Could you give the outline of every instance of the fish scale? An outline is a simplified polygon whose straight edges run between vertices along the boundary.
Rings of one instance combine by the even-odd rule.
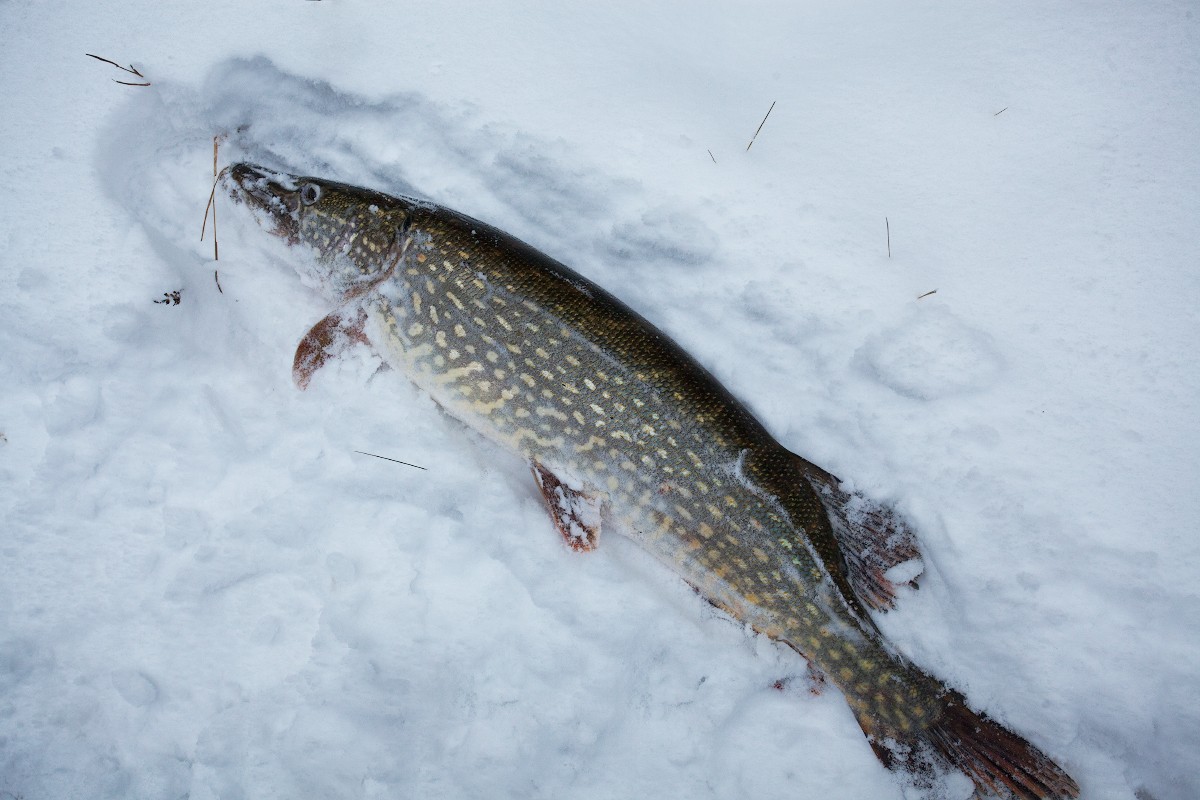
[[[844,693],[878,757],[917,786],[948,769],[961,769],[984,791],[1023,798],[1075,797],[1078,787],[1053,761],[1008,729],[968,708],[963,697],[908,661],[883,638],[867,611],[890,609],[895,588],[885,575],[887,568],[916,554],[911,535],[891,511],[845,490],[838,479],[781,446],[734,396],[676,343],[610,294],[557,261],[490,225],[434,204],[239,163],[225,170],[227,186],[270,230],[298,249],[295,266],[337,306],[334,312],[315,326],[297,350],[297,377],[300,384],[344,343],[364,339],[454,416],[528,460],[560,532],[576,549],[590,549],[599,530],[593,515],[631,537],[716,605],[752,627],[797,649]]]

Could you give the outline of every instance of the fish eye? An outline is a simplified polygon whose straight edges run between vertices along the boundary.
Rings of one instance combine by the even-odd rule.
[[[300,191],[300,196],[301,202],[305,205],[311,205],[318,201],[321,195],[320,187],[312,183],[308,183],[303,186]]]

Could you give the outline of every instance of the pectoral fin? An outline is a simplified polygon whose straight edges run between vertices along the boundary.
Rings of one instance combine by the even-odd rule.
[[[894,607],[899,585],[906,585],[916,588],[922,565],[915,535],[904,519],[893,510],[857,493],[846,492],[839,478],[797,456],[802,463],[801,468],[826,509],[834,534],[846,563],[848,578],[855,595],[872,609],[886,612]]]
[[[542,493],[554,524],[568,546],[577,551],[591,551],[597,547],[601,523],[601,499],[596,495],[588,492],[582,487],[571,485],[536,461],[531,464],[533,474]]]
[[[360,306],[339,308],[316,323],[300,341],[295,354],[293,366],[293,379],[300,389],[306,389],[314,373],[322,367],[328,360],[339,356],[354,344],[368,344],[364,331],[366,313]]]

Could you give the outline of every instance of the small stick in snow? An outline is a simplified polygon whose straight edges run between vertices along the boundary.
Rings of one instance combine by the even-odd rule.
[[[417,465],[391,458],[362,451],[355,450],[354,452],[357,453],[370,456],[400,464],[422,470],[428,470],[424,467]]]
[[[89,53],[85,53],[85,55],[109,64],[123,71],[144,79],[144,75],[131,65],[129,67],[125,67],[109,59],[105,58]],[[150,86],[151,82],[132,82],[113,79],[116,83],[124,85],[135,86]]]
[[[223,294],[223,290],[219,282],[219,271],[214,269],[214,279],[219,292],[219,293]]]
[[[890,245],[890,223],[885,215],[885,225],[887,237],[887,241],[888,257],[890,258],[892,257]]]
[[[752,138],[747,146],[746,151],[748,151],[752,145],[758,134],[761,130],[774,107],[776,101],[773,101],[768,111],[761,122]]]
[[[999,111],[994,114],[993,116],[998,116],[1005,111],[1006,111],[1008,107],[1005,107]]]
[[[710,156],[711,160],[712,158],[713,163],[717,163],[716,160],[711,151],[711,149],[707,150],[707,151]]]
[[[938,290],[935,289],[918,296],[916,299],[920,300],[931,295],[936,294]]]

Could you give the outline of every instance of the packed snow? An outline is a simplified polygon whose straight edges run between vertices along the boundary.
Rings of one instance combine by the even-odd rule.
[[[678,340],[747,403],[784,444],[906,513],[920,530],[926,573],[879,623],[900,649],[1057,759],[1091,799],[1183,800],[1200,795],[1200,595],[1200,457],[1200,257],[1200,11],[1193,2],[777,3],[291,3],[89,4],[0,2],[3,90],[0,222],[0,799],[18,798],[902,798],[902,785],[877,762],[836,688],[813,694],[803,659],[721,615],[626,539],[602,535],[596,552],[573,553],[556,534],[527,466],[450,419],[363,346],[322,370],[304,393],[291,384],[292,352],[305,330],[329,310],[249,217],[217,193],[218,262],[200,234],[219,136],[219,166],[241,160],[434,200],[505,228],[610,289]],[[946,799],[970,794],[965,778],[943,787]]]

